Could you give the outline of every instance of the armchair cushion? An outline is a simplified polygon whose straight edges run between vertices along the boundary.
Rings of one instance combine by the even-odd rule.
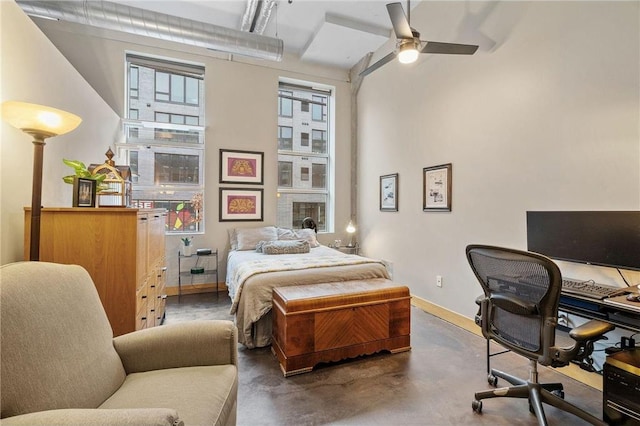
[[[107,425],[130,426],[182,426],[182,422],[178,420],[178,415],[174,409],[111,409],[107,410],[97,409],[63,409],[37,412],[2,419],[3,426],[28,426],[37,425],[60,426],[103,426]]]
[[[121,388],[115,394],[102,404],[99,408],[110,408],[117,409],[154,407],[173,408],[178,412],[182,421],[187,425],[196,425],[227,424],[230,418],[235,424],[235,417],[237,386],[237,368],[233,365],[226,365],[204,366],[158,370],[129,374]]]

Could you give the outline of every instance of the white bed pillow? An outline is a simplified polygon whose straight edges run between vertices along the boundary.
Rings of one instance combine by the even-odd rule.
[[[317,240],[315,231],[312,229],[303,229],[295,231],[297,238],[295,239],[300,239],[308,241],[311,248],[315,248],[320,246],[320,245]]]
[[[294,240],[298,239],[298,238],[293,230],[288,228],[283,228],[277,227],[278,240]]]
[[[230,228],[229,230],[228,228],[228,233],[230,244],[231,250],[237,250],[237,248],[238,242],[235,228]]]
[[[317,240],[315,231],[312,229],[306,229],[294,230],[286,228],[278,228],[277,231],[278,236],[278,240],[284,240],[282,241],[293,240],[304,240],[308,241],[311,248],[319,247],[320,245]]]
[[[236,228],[235,233],[237,240],[237,245],[236,250],[242,251],[243,250],[255,250],[259,241],[276,241],[278,237],[276,229],[274,226],[266,226],[268,227],[250,228]]]

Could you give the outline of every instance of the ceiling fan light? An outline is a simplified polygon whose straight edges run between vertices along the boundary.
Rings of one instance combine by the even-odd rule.
[[[415,62],[418,58],[419,54],[418,46],[413,42],[411,43],[406,43],[400,46],[398,56],[399,63],[408,64]]]

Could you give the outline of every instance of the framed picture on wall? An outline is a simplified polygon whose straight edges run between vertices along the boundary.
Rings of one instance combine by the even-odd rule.
[[[423,168],[423,211],[451,211],[452,181],[452,163],[430,167]]]
[[[393,212],[398,211],[398,181],[399,175],[397,173],[380,176],[380,211],[391,211]]]
[[[76,177],[75,176],[73,186],[73,198],[72,207],[95,207],[96,199],[96,180],[84,178]]]
[[[219,188],[220,199],[219,201],[220,209],[219,221],[223,222],[228,221],[263,221],[263,189],[231,188]]]
[[[220,149],[220,183],[237,183],[263,185],[263,170],[264,152],[244,151]]]

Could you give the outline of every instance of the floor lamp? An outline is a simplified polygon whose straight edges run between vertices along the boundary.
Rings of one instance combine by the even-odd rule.
[[[82,121],[80,117],[64,111],[40,105],[14,101],[7,101],[2,104],[2,118],[8,123],[33,137],[34,151],[32,194],[30,234],[30,260],[35,261],[39,260],[42,178],[44,139],[64,134],[74,130]]]

